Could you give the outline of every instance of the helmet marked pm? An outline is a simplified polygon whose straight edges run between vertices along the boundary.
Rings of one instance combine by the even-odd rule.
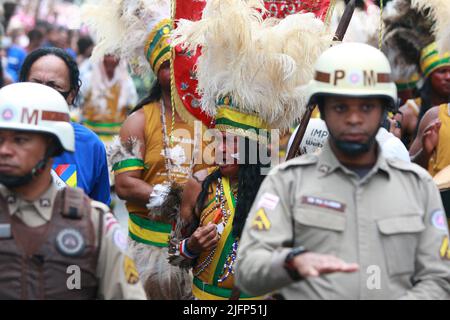
[[[397,89],[395,83],[391,78],[391,68],[388,60],[384,54],[379,50],[371,46],[360,43],[343,43],[332,47],[325,51],[318,59],[315,66],[315,77],[308,85],[308,89],[309,105],[317,104],[317,97],[335,95],[353,97],[361,97],[382,98],[388,101],[388,110],[393,111],[397,104]]]
[[[55,90],[47,86],[35,83],[22,82],[9,85],[0,89],[0,129],[16,130],[47,133],[53,135],[59,142],[63,150],[71,152],[75,151],[74,131],[70,121],[69,109],[67,104],[63,97]]]

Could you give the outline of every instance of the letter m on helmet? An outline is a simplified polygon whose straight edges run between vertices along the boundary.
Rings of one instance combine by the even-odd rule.
[[[27,108],[23,108],[22,111],[21,123],[32,124],[37,125],[38,123],[39,110],[33,110],[30,116],[30,110]]]

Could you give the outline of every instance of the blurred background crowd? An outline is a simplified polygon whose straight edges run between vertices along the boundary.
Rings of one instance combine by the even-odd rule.
[[[0,31],[1,61],[0,86],[18,81],[20,69],[27,54],[41,47],[56,47],[64,49],[75,59],[79,66],[81,79],[89,79],[88,73],[92,71],[92,66],[89,59],[95,44],[86,27],[81,24],[81,5],[85,2],[82,0],[1,0],[0,5]],[[143,79],[133,75],[132,79],[139,98],[144,97],[147,93],[154,79],[150,76]],[[80,96],[75,105],[79,107],[84,97]]]

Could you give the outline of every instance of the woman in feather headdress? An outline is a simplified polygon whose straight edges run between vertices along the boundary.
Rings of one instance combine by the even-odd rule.
[[[189,180],[184,192],[180,218],[176,232],[172,236],[169,250],[171,263],[194,269],[193,293],[196,299],[257,299],[234,288],[234,263],[241,233],[249,211],[270,164],[269,146],[271,129],[286,129],[302,116],[305,106],[304,95],[300,87],[313,77],[313,63],[320,53],[328,47],[332,38],[322,21],[314,17],[312,13],[291,15],[281,20],[273,19],[263,20],[265,10],[263,0],[209,0],[199,22],[180,21],[178,28],[174,31],[174,44],[183,44],[192,50],[202,46],[202,54],[197,63],[198,89],[202,95],[201,108],[215,118],[219,146],[215,149],[218,168],[202,181]]]
[[[171,93],[171,75],[170,66],[172,51],[168,35],[174,26],[170,18],[170,0],[103,0],[95,5],[86,6],[84,10],[87,22],[95,32],[99,42],[93,53],[94,58],[107,53],[113,54],[128,62],[137,73],[145,75],[153,71],[157,80],[149,96],[137,106],[121,127],[120,138],[109,151],[109,156],[115,175],[115,188],[119,197],[125,200],[129,216],[129,251],[135,261],[148,298],[153,299],[187,299],[191,297],[191,277],[188,271],[173,266],[168,263],[168,241],[181,193],[182,187],[194,171],[202,169],[205,165],[194,168],[193,159],[201,145],[201,141],[195,137],[193,127],[183,121],[174,109]]]

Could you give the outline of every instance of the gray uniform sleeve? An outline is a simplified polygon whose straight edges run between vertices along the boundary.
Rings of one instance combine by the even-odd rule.
[[[293,186],[281,177],[278,172],[273,175],[269,175],[262,184],[256,199],[248,216],[238,249],[237,258],[236,283],[242,291],[252,295],[263,295],[272,292],[293,282],[283,267],[284,260],[290,250],[292,238],[291,207],[289,199]]]
[[[426,213],[424,218],[425,230],[421,233],[416,254],[415,272],[412,279],[414,287],[405,294],[401,299],[450,299],[450,257],[448,254],[448,247],[444,247],[449,235],[445,214],[439,192],[437,188],[429,177],[425,182],[424,198],[426,205]]]

